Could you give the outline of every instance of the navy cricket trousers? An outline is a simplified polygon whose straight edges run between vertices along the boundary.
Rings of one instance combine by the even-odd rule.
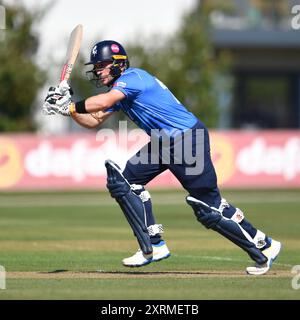
[[[194,156],[197,150],[196,145],[197,145],[196,136],[197,129],[201,129],[202,144],[201,153],[203,164],[203,170],[198,174],[187,174],[187,169],[194,167],[198,164],[186,163],[184,156],[183,155],[181,163],[174,161],[174,151],[177,145],[172,138],[169,150],[170,150],[170,161],[164,161],[162,150],[163,148],[161,143],[159,147],[157,156],[160,160],[155,163],[151,163],[151,154],[158,151],[151,150],[151,141],[139,151],[130,159],[129,159],[123,172],[124,175],[130,184],[139,184],[144,186],[158,175],[166,170],[170,170],[179,181],[185,190],[186,189],[190,195],[206,203],[211,206],[219,207],[221,200],[220,193],[217,184],[217,179],[214,167],[211,158],[209,136],[208,131],[202,122],[198,121],[194,127],[190,129],[191,139],[190,145]],[[145,163],[137,162],[137,158],[141,159],[142,157],[149,160]],[[185,138],[182,133],[181,136],[183,147]]]

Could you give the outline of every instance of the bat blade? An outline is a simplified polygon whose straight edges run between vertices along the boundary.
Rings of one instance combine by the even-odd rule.
[[[67,80],[69,79],[78,55],[80,48],[82,39],[83,31],[83,26],[79,23],[73,30],[70,35],[69,41],[64,64],[61,73],[60,77],[60,81]]]

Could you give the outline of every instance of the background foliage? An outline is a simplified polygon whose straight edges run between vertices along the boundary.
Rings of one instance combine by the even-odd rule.
[[[229,70],[230,60],[227,54],[222,53],[217,55],[210,41],[210,33],[209,14],[216,6],[221,7],[218,3],[211,4],[207,1],[198,1],[192,10],[183,16],[182,22],[177,32],[168,37],[161,37],[157,35],[153,35],[152,39],[146,39],[140,38],[133,43],[125,44],[129,55],[132,66],[143,68],[156,76],[167,85],[178,99],[190,110],[203,120],[208,127],[217,127],[219,116],[218,98],[220,94],[220,88],[218,79]],[[34,32],[34,28],[44,16],[46,8],[28,10],[20,1],[15,5],[6,5],[7,23],[6,37],[0,48],[0,131],[29,131],[35,129],[32,113],[34,104],[40,89],[46,82],[46,72],[37,64],[36,55],[39,45],[38,35]],[[84,63],[86,59],[81,55],[77,61],[75,70],[72,75],[71,84],[75,93],[74,100],[76,101],[98,93],[98,89],[93,88],[86,80],[84,75],[86,70]],[[116,126],[119,120],[126,117],[121,112],[105,125]],[[48,68],[53,67],[54,63],[49,60]],[[96,43],[102,39],[95,39]]]
[[[25,131],[34,130],[34,125],[32,119],[32,107],[37,96],[39,90],[46,80],[46,73],[36,63],[35,58],[39,45],[39,39],[33,30],[34,24],[38,22],[43,16],[43,11],[38,11],[33,9],[29,11],[20,1],[16,5],[5,5],[6,11],[6,28],[4,41],[0,42],[0,131]]]

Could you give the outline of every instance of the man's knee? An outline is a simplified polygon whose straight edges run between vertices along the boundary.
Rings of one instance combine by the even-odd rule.
[[[189,204],[193,207],[195,215],[198,221],[202,223],[206,228],[213,228],[221,219],[223,216],[225,219],[229,219],[237,223],[241,223],[244,219],[244,215],[242,211],[238,208],[236,208],[231,205],[224,199],[222,199],[220,204],[218,208],[211,207],[202,201],[202,206],[198,206],[197,204],[190,202]]]
[[[243,212],[239,209],[234,207],[228,203],[225,199],[222,199],[219,206],[217,208],[209,205],[203,201],[197,200],[197,202],[189,201],[187,202],[192,206],[195,215],[198,221],[202,223],[206,228],[214,228],[223,217],[226,219],[230,219],[239,224],[244,218]]]
[[[121,198],[125,195],[130,191],[130,185],[127,180],[123,175],[121,172],[121,168],[115,163],[109,160],[107,160],[105,164],[106,165],[107,173],[107,182],[106,186],[110,193],[112,197],[116,199],[117,200]]]
[[[198,221],[203,224],[206,228],[210,229],[215,227],[221,219],[222,217],[220,213],[213,209],[203,202],[201,202],[201,206],[200,207],[198,202],[198,204],[194,202],[188,201],[188,202],[192,207],[195,215]]]

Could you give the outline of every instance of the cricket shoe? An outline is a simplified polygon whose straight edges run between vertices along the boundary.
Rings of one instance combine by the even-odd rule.
[[[253,267],[248,267],[246,268],[246,272],[251,275],[262,275],[268,272],[272,265],[272,264],[279,254],[279,253],[281,249],[281,243],[272,239],[271,238],[271,243],[270,247],[269,247],[264,250],[262,250],[262,252],[267,258],[268,259],[266,263],[262,264],[257,264]]]
[[[152,262],[160,261],[160,260],[168,258],[170,256],[170,252],[165,242],[166,241],[161,241],[157,244],[152,244],[153,252],[153,253],[148,255],[144,254],[139,248],[138,250],[133,256],[126,258],[122,260],[123,265],[129,267],[140,267],[148,264]]]
[[[165,241],[161,240],[158,244],[152,244],[153,252],[153,254],[152,261],[156,262],[167,258],[171,255],[169,250],[165,242]]]

